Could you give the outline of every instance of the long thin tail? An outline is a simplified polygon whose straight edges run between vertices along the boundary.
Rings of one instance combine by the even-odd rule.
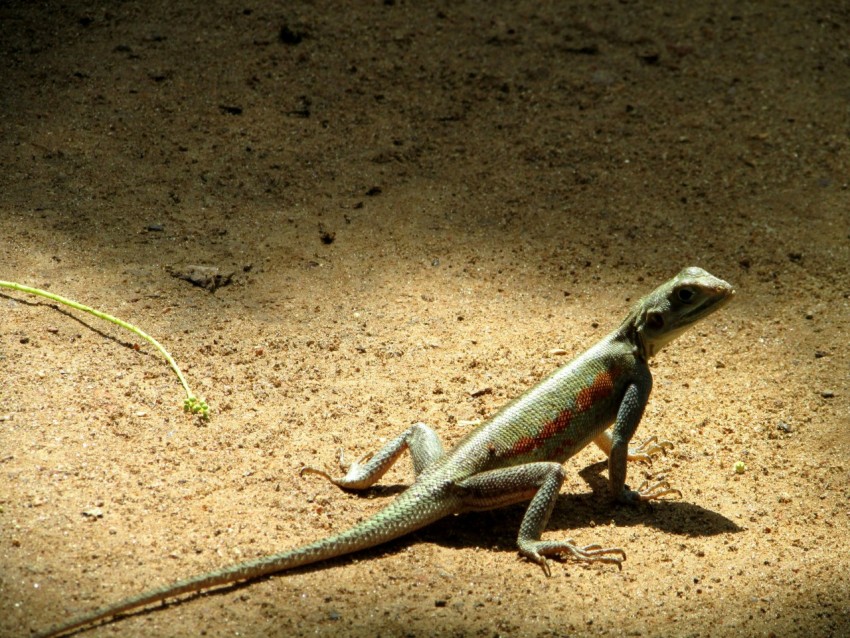
[[[341,533],[292,550],[261,557],[181,580],[122,600],[81,615],[35,635],[35,638],[50,638],[115,615],[170,598],[219,586],[227,585],[318,562],[377,546],[410,533],[439,519],[454,511],[450,505],[438,499],[424,497],[423,492],[414,486],[397,499],[368,519]]]

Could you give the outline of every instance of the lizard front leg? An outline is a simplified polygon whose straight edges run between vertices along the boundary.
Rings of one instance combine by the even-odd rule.
[[[611,497],[616,500],[626,502],[656,500],[673,495],[682,496],[680,491],[670,487],[669,483],[661,477],[652,483],[644,482],[637,491],[631,490],[626,486],[627,462],[630,456],[629,443],[636,430],[642,416],[652,386],[651,377],[647,367],[626,389],[610,436],[611,444],[607,452],[609,457],[609,486]],[[597,445],[605,449],[597,440]],[[664,446],[664,442],[658,445]]]
[[[410,451],[416,476],[444,454],[442,444],[433,429],[423,423],[416,423],[386,445],[376,453],[368,453],[347,467],[344,462],[343,454],[340,450],[339,465],[345,475],[341,477],[334,477],[322,469],[307,467],[301,469],[300,474],[311,473],[321,475],[341,488],[358,490],[368,488],[378,481],[406,449]]]
[[[455,487],[459,490],[462,503],[466,510],[485,510],[513,504],[531,499],[521,524],[518,537],[518,548],[522,555],[542,566],[547,576],[552,575],[546,556],[567,554],[577,560],[589,562],[603,562],[620,566],[625,557],[625,552],[618,548],[604,548],[599,545],[576,546],[570,538],[564,541],[544,541],[541,537],[555,504],[564,479],[564,469],[560,464],[553,462],[535,462],[517,466],[481,472],[457,483]]]

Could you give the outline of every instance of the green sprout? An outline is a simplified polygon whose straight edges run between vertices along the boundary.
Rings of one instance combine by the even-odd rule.
[[[195,396],[189,395],[184,401],[184,411],[194,414],[199,414],[204,419],[208,419],[209,415],[209,406],[204,400]]]
[[[205,420],[209,418],[209,407],[205,400],[194,395],[179,367],[173,358],[158,341],[137,327],[113,316],[74,301],[44,290],[25,286],[17,283],[0,280],[0,288],[6,288],[43,297],[93,315],[101,319],[111,322],[132,332],[153,345],[165,358],[177,376],[187,396],[184,402],[184,411],[198,415]]]

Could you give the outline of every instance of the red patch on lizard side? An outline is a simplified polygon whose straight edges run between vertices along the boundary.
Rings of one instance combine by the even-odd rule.
[[[544,443],[550,438],[569,426],[573,416],[572,410],[567,409],[559,414],[554,420],[547,422],[536,436],[528,436],[520,438],[510,449],[507,454],[509,456],[519,455],[530,452]]]
[[[590,386],[581,390],[576,397],[576,405],[577,411],[582,412],[589,410],[599,401],[607,398],[613,393],[616,370],[612,370],[601,371],[594,379]]]
[[[562,412],[554,419],[544,424],[540,431],[536,435],[522,437],[507,451],[506,456],[515,456],[528,453],[543,445],[551,438],[569,426],[575,414],[589,410],[598,402],[606,399],[612,395],[614,390],[614,380],[619,370],[613,368],[598,373],[594,378],[589,387],[583,389],[577,394],[575,404],[575,411],[567,409]],[[556,453],[559,453],[574,445],[574,440],[568,439],[561,442]]]

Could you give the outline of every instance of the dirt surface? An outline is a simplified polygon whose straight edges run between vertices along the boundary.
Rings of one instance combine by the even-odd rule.
[[[736,302],[668,347],[654,362],[655,389],[637,438],[659,435],[677,447],[652,467],[632,466],[630,484],[663,472],[684,494],[680,501],[631,508],[606,504],[600,451],[588,448],[567,464],[569,477],[545,536],[625,548],[625,568],[564,562],[548,579],[514,550],[522,507],[452,518],[385,547],[319,567],[187,599],[87,631],[85,636],[730,636],[850,636],[848,531],[850,387],[850,12],[838,3],[679,3],[395,2],[198,3],[170,2],[4,3],[0,8],[0,278],[42,287],[131,321],[161,340],[215,411],[207,424],[183,414],[181,388],[159,354],[127,331],[22,293],[0,295],[0,636],[24,636],[68,616],[178,578],[287,548],[343,529],[384,505],[412,477],[408,461],[397,464],[378,488],[356,496],[298,471],[304,464],[333,467],[339,447],[359,456],[421,419],[435,427],[447,445],[567,359],[551,349],[577,354],[617,325],[633,301],[686,265],[699,265],[736,285]],[[188,282],[198,266],[216,268],[215,291]]]

